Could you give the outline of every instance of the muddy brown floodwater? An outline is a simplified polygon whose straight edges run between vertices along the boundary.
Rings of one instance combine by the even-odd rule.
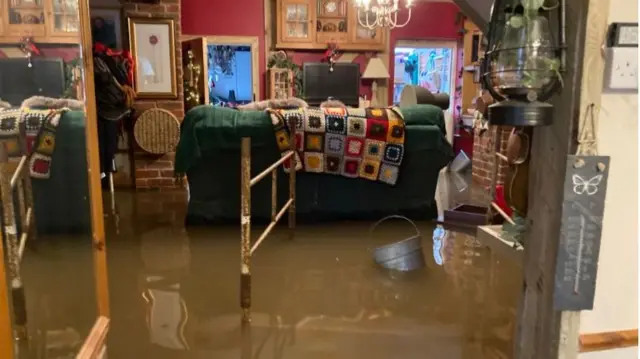
[[[409,237],[413,234],[412,226],[399,220],[385,223],[369,235],[370,222],[334,223],[298,227],[294,239],[290,241],[285,228],[278,228],[256,251],[253,261],[252,324],[242,329],[240,322],[239,291],[239,226],[196,228],[187,232],[182,226],[180,215],[167,222],[121,210],[116,230],[113,214],[106,218],[107,231],[111,325],[107,346],[109,359],[154,358],[322,359],[343,358],[391,359],[506,359],[512,356],[521,273],[516,264],[480,244],[472,234],[438,228],[432,223],[419,223],[426,268],[402,275],[379,268],[372,260],[371,250],[378,246]],[[88,236],[41,237],[37,246],[26,254],[23,268],[27,300],[30,341],[22,344],[21,358],[71,358],[89,330],[96,316],[92,257]],[[152,193],[118,193],[117,202],[121,208]],[[254,236],[262,228],[254,225]]]

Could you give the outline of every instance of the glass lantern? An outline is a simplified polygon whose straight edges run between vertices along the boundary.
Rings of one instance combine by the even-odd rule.
[[[544,0],[495,0],[492,10],[488,36],[488,49],[482,62],[483,84],[497,102],[489,107],[489,122],[494,125],[527,126],[542,126],[552,124],[553,106],[545,102],[551,97],[562,83],[562,72],[564,68],[564,27],[565,21],[564,0],[550,0],[556,2],[545,7]],[[549,22],[549,17],[552,12],[557,12],[559,35],[553,32]]]

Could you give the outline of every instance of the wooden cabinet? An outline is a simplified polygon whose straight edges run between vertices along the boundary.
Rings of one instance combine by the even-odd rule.
[[[353,25],[354,29],[351,33],[351,42],[357,44],[366,44],[375,47],[384,48],[385,42],[384,32],[382,28],[370,29],[360,25],[360,23],[367,24],[367,18],[366,20],[367,13],[363,11],[359,12],[354,8],[350,13],[350,21]],[[373,22],[371,15],[368,21]]]
[[[267,99],[284,99],[289,98],[293,96],[293,73],[290,69],[272,68],[268,70],[268,88]]]
[[[54,37],[77,37],[79,33],[79,23],[78,0],[48,0],[47,2],[50,6],[46,13],[49,14],[48,30],[47,35]]]
[[[317,0],[316,35],[316,43],[325,44],[332,42],[340,45],[346,43],[348,39],[348,28],[347,5],[347,0]]]
[[[279,14],[278,29],[281,29],[281,38],[283,42],[297,44],[301,44],[313,42],[315,31],[314,21],[315,15],[315,7],[312,0],[282,0],[278,6]]]
[[[358,18],[358,12],[354,5],[348,0],[277,0],[276,12],[277,22],[277,30],[276,49],[304,49],[315,50],[326,49],[329,43],[337,43],[340,50],[363,51],[384,51],[386,46],[386,30],[379,28],[371,30],[359,25]],[[362,12],[361,16],[365,16]]]
[[[0,18],[0,43],[20,43],[23,37],[33,37],[34,43],[79,43],[79,23],[78,0],[0,0],[0,10],[2,14]]]

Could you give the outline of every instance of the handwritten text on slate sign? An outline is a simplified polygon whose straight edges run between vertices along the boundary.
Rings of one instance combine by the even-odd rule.
[[[557,258],[554,297],[554,309],[559,310],[588,310],[593,308],[598,261],[602,229],[602,221],[604,210],[610,158],[606,156],[568,156],[565,178],[561,225],[561,235]]]

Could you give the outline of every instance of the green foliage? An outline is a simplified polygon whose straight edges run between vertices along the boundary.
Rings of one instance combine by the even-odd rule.
[[[76,91],[76,84],[80,81],[82,81],[82,78],[74,78],[74,74],[77,73],[76,69],[80,69],[82,65],[81,57],[80,59],[79,57],[64,63],[65,88],[63,94],[63,98],[78,98]]]

